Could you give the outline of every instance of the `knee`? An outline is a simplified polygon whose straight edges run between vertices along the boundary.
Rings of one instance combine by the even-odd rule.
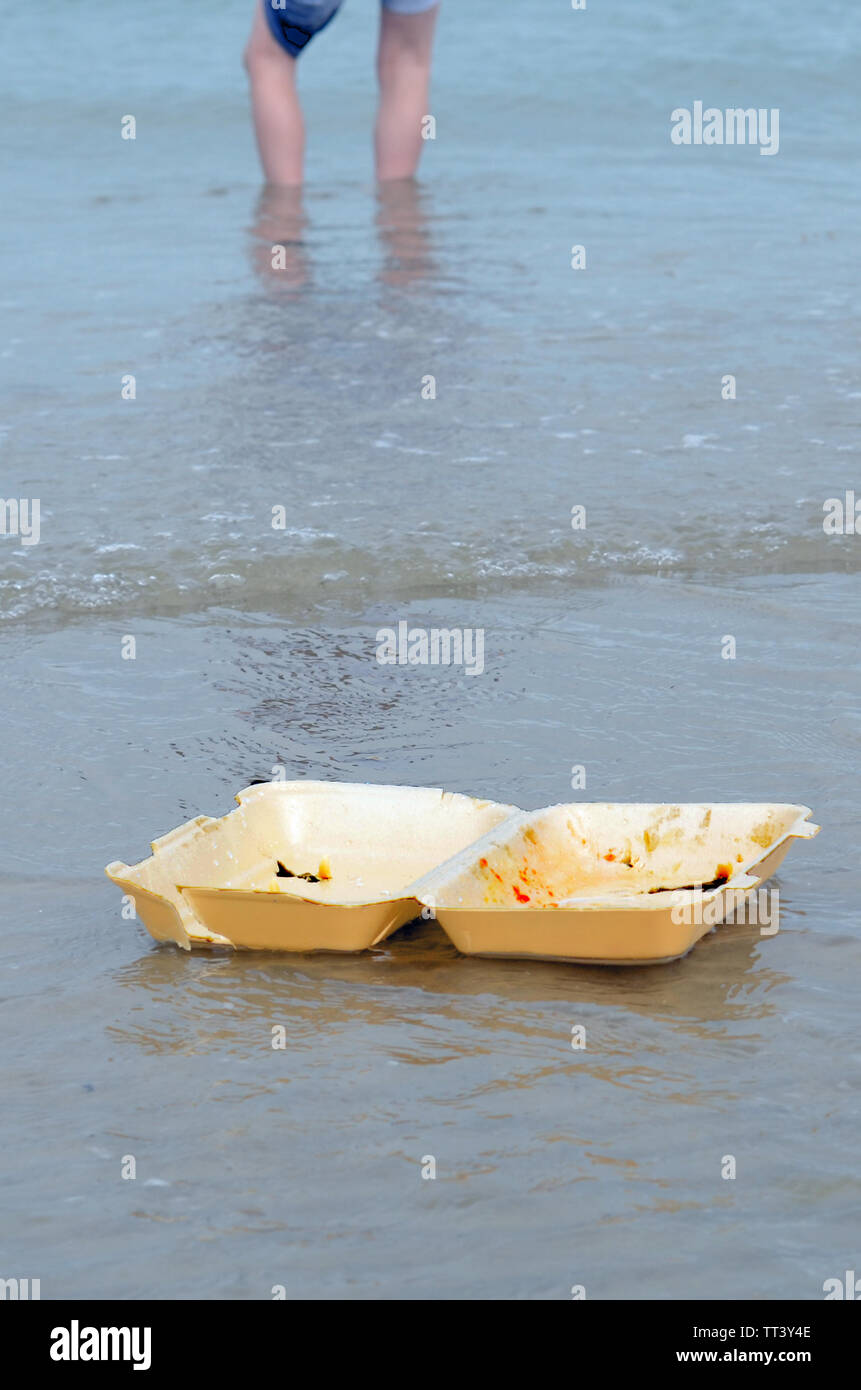
[[[399,14],[386,7],[382,12],[382,22],[377,57],[377,74],[381,85],[394,87],[426,83],[429,76],[437,6],[415,14]]]
[[[264,24],[256,24],[243,51],[243,65],[251,77],[267,72],[291,66],[293,61],[290,55],[278,43]]]
[[[379,53],[377,63],[377,76],[381,88],[413,88],[423,85],[427,80],[429,73],[429,64],[421,53],[407,48],[402,48],[395,50],[389,49]]]
[[[253,34],[248,41],[242,55],[243,66],[248,74],[252,77],[266,66],[271,63],[271,56],[257,37]]]

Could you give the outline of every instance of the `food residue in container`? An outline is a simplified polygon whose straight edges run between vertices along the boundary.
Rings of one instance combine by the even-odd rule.
[[[322,859],[318,867],[317,874],[313,874],[309,871],[297,873],[287,868],[281,860],[277,860],[276,878],[297,878],[312,883],[331,880],[332,875],[328,860]]]
[[[701,883],[689,883],[670,887],[662,886],[649,888],[648,893],[654,893],[680,891],[690,891],[698,888],[703,892],[709,892],[724,885],[732,877],[732,866],[727,864],[719,864],[716,869],[716,874],[712,881]]]

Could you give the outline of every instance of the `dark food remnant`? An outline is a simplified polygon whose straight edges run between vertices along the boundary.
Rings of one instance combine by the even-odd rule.
[[[692,883],[671,887],[655,887],[648,889],[649,893],[681,891],[687,891],[699,888],[705,893],[722,886],[728,881],[731,876],[730,866],[720,864],[717,868],[717,876],[711,881],[707,883]]]
[[[311,883],[317,883],[321,881],[319,877],[309,872],[297,874],[290,870],[278,859],[277,864],[276,877],[295,878],[301,879]]]

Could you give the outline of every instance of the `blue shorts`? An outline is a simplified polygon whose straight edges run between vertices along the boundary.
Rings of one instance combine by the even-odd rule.
[[[293,57],[297,57],[314,35],[326,27],[340,8],[343,0],[262,0],[265,14],[273,36]],[[439,0],[382,0],[383,7],[398,14],[417,14],[433,8]]]

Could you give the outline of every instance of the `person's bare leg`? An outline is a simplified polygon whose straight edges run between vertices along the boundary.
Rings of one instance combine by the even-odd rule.
[[[380,100],[375,133],[376,170],[378,179],[385,180],[410,177],[414,174],[420,159],[423,144],[421,126],[423,117],[428,114],[429,85],[433,39],[439,5],[414,15],[398,14],[385,8],[381,9],[381,22],[377,67],[380,89]]]
[[[256,9],[251,33],[244,54],[244,62],[250,78],[252,111],[258,146],[265,177],[269,183],[283,185],[302,184],[305,136],[303,119],[296,86],[296,60],[279,44],[270,31],[260,0],[256,0]]]

